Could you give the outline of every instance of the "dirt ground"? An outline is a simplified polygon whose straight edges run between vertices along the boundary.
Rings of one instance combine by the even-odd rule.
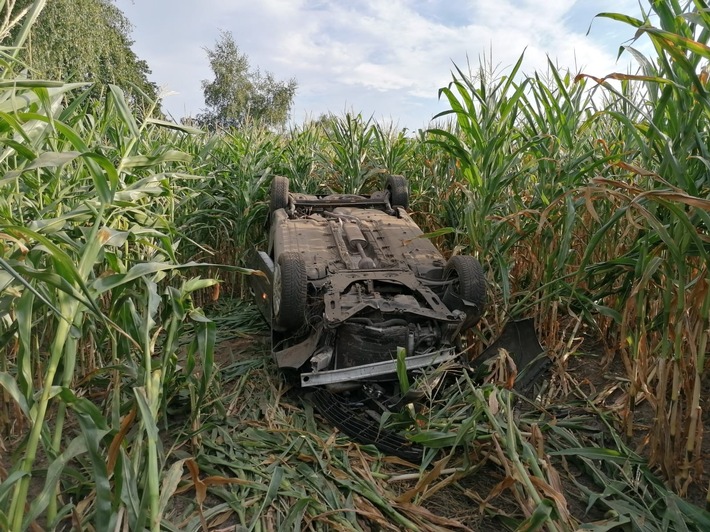
[[[621,394],[621,388],[628,382],[622,362],[618,358],[614,358],[606,365],[601,356],[593,357],[585,356],[575,357],[569,366],[568,372],[585,385],[585,390],[592,392],[600,392],[604,390],[616,390],[607,396],[603,404],[614,409],[614,403]],[[710,480],[710,374],[706,374],[701,384],[701,398],[703,437],[700,443],[701,452],[700,476],[689,485],[685,498],[697,506],[705,508],[708,495],[708,484]],[[655,411],[652,405],[646,400],[636,405],[633,418],[633,435],[629,438],[620,427],[619,431],[624,437],[625,443],[638,454],[647,459],[649,458],[648,438],[654,429]],[[660,470],[656,470],[657,476],[662,477]]]

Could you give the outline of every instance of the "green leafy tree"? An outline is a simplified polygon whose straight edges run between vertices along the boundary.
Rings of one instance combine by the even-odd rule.
[[[157,94],[157,86],[147,78],[151,72],[146,62],[138,58],[131,48],[133,42],[130,38],[131,24],[120,9],[110,0],[53,0],[47,2],[32,28],[29,37],[20,53],[20,58],[29,68],[31,77],[69,81],[82,81],[117,84],[123,88],[130,97],[136,97],[142,93],[155,100]],[[14,10],[19,11],[32,4],[32,0],[17,0]]]
[[[207,128],[224,127],[237,127],[251,120],[270,126],[282,126],[288,119],[297,87],[297,81],[293,78],[287,81],[278,81],[270,71],[262,73],[259,69],[251,70],[247,55],[240,52],[230,31],[221,33],[214,48],[206,50],[214,76],[213,80],[202,80],[202,86],[207,107],[197,118],[199,124]]]

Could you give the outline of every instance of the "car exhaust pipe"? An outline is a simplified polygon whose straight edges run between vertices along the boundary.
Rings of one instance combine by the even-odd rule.
[[[367,256],[364,250],[368,245],[367,241],[359,226],[356,223],[352,222],[343,224],[343,229],[345,234],[345,238],[350,245],[356,249],[361,258],[358,264],[358,269],[373,269],[377,267],[375,261],[371,258]]]

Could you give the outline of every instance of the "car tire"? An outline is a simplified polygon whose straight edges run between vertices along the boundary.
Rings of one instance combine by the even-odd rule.
[[[441,301],[451,310],[459,310],[466,313],[466,318],[464,322],[464,330],[477,324],[484,312],[487,299],[487,289],[484,271],[479,261],[473,257],[464,255],[457,255],[450,258],[444,270],[443,279],[453,281],[447,288]],[[464,304],[464,301],[472,303],[476,308]]]
[[[300,253],[296,252],[285,252],[279,256],[274,272],[274,278],[272,290],[273,320],[276,325],[287,330],[297,330],[305,323],[307,290],[307,281],[305,263]]]
[[[408,208],[409,204],[408,180],[402,175],[391,175],[387,177],[386,188],[390,195],[390,205],[393,207],[399,207]]]
[[[279,209],[288,207],[289,199],[289,179],[283,176],[274,176],[271,184],[270,195],[270,212],[272,213]]]

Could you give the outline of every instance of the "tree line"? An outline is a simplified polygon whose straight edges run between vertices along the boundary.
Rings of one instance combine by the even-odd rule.
[[[18,53],[29,78],[120,85],[131,101],[139,107],[141,102],[154,101],[159,97],[157,84],[150,79],[150,66],[133,51],[132,26],[125,14],[110,0],[53,0],[46,3],[30,32],[29,37]],[[271,127],[282,127],[289,117],[297,87],[296,79],[280,80],[271,72],[252,66],[247,55],[240,51],[231,32],[222,30],[213,48],[204,48],[213,74],[213,79],[201,80],[206,105],[197,116],[185,118],[207,129],[239,127],[248,121],[259,122]],[[9,16],[18,15],[34,4],[34,0],[17,0],[4,4]],[[5,45],[11,41],[14,33],[0,37]],[[19,24],[13,32],[19,31]]]

